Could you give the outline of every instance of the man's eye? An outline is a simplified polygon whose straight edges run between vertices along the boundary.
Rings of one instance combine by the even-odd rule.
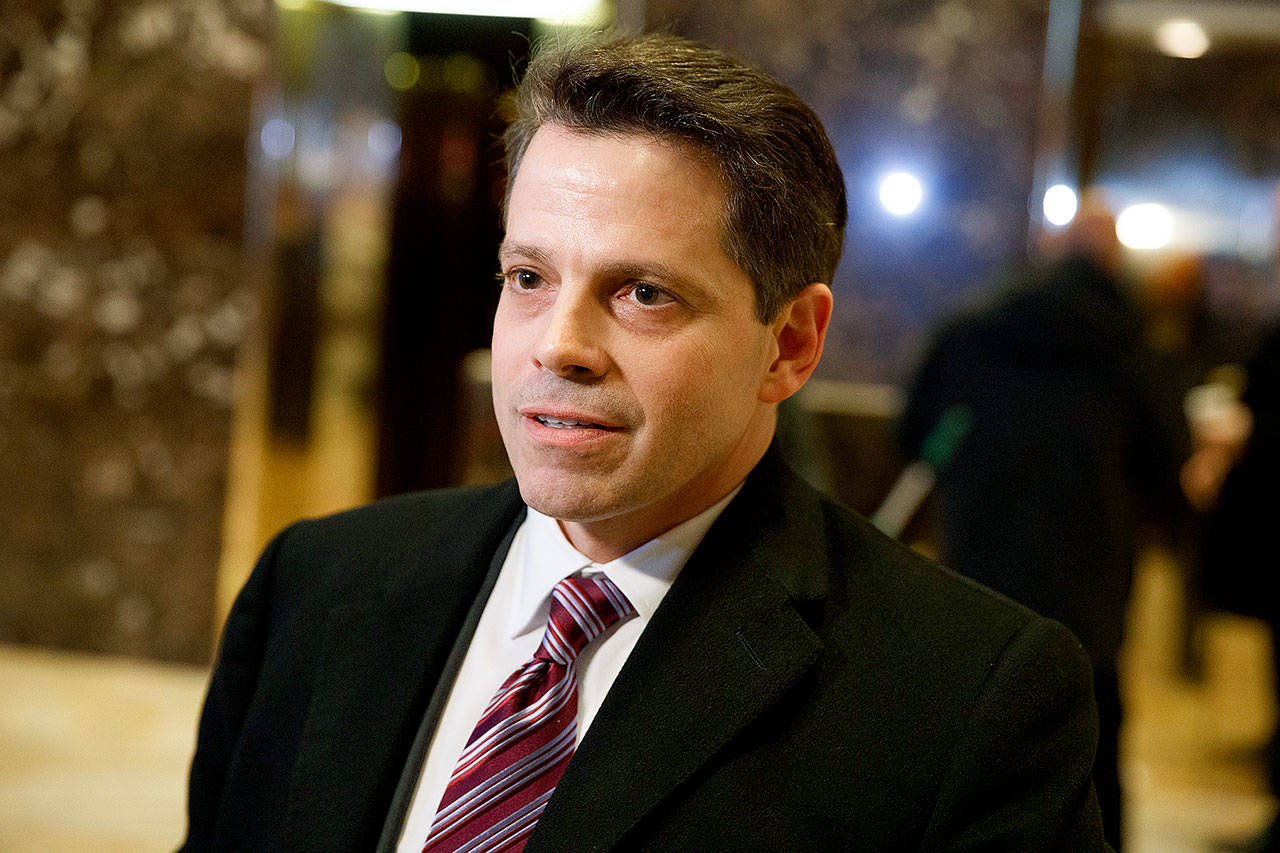
[[[672,297],[666,291],[654,285],[642,283],[631,288],[630,295],[637,303],[646,306],[659,306],[673,301]]]
[[[539,287],[542,281],[541,277],[536,273],[526,269],[517,269],[507,275],[514,287],[524,290],[531,290]]]

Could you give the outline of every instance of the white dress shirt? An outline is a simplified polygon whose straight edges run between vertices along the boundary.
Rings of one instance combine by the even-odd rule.
[[[572,546],[556,521],[530,508],[516,533],[455,680],[432,739],[398,843],[397,853],[420,853],[452,771],[480,715],[503,682],[535,653],[540,643],[549,612],[551,591],[561,579],[576,574],[604,573],[622,590],[638,614],[588,645],[578,657],[578,744],[635,644],[675,578],[720,513],[737,493],[737,489],[707,510],[611,562],[601,565],[590,560]]]

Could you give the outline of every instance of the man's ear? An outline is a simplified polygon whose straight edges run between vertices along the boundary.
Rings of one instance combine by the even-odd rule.
[[[762,379],[758,398],[764,403],[777,403],[789,397],[802,387],[816,367],[821,356],[832,310],[833,298],[830,288],[824,283],[811,283],[783,308],[776,319],[770,324],[777,348],[777,356]]]

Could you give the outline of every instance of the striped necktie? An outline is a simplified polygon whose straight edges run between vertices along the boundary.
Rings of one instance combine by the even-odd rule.
[[[423,849],[423,853],[483,853],[521,850],[575,750],[577,727],[577,657],[584,647],[618,621],[636,613],[620,589],[604,575],[565,578],[554,587],[547,627],[535,655],[506,680],[481,715],[447,785]]]

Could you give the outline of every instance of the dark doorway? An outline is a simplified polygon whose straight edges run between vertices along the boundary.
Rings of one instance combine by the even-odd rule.
[[[381,357],[377,491],[381,495],[454,484],[461,480],[461,448],[467,427],[462,401],[461,363],[466,353],[489,344],[492,314],[499,293],[495,277],[504,171],[501,159],[502,102],[529,50],[531,20],[415,14],[410,20],[407,52],[417,60],[418,81],[404,93],[401,106],[402,147],[399,177],[395,187]]]

